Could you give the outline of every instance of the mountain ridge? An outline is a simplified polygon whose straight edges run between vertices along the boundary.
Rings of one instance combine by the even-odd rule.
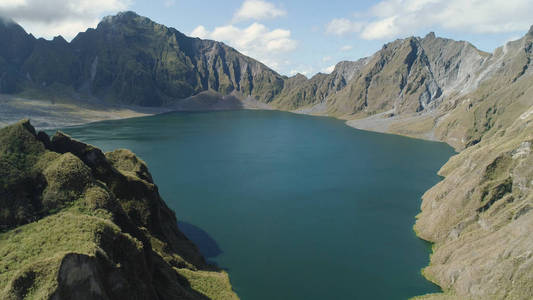
[[[0,80],[0,92],[11,92],[44,87],[55,82],[65,86],[76,94],[88,97],[95,96],[105,102],[154,106],[168,105],[203,92],[213,90],[222,96],[234,93],[240,99],[251,97],[258,101],[269,104],[278,109],[293,109],[322,102],[326,98],[344,88],[362,68],[362,64],[369,63],[370,58],[364,58],[356,62],[341,62],[335,66],[337,78],[328,78],[329,74],[317,74],[312,77],[327,78],[329,83],[318,83],[316,78],[308,78],[306,90],[292,90],[290,82],[291,78],[280,75],[266,66],[242,54],[220,42],[190,38],[175,29],[163,26],[133,12],[121,12],[114,16],[105,17],[96,28],[81,32],[69,43],[58,37],[51,41],[37,40],[43,49],[39,52],[51,51],[45,44],[54,51],[63,51],[61,58],[68,62],[56,64],[58,71],[43,72],[42,68],[53,71],[54,67],[43,66],[43,61],[54,59],[53,55],[33,54],[21,68],[17,74],[7,74],[16,79],[19,86],[8,88]],[[413,37],[388,43],[371,57],[382,54],[389,46],[394,48],[406,42],[410,43],[415,54],[413,58],[417,58],[414,47],[421,47],[420,42],[428,39],[452,41],[429,34],[423,39]],[[438,89],[434,83],[430,83],[419,104],[411,103],[399,106],[410,111],[420,109],[434,98]],[[349,115],[354,114],[365,108],[364,103],[350,109],[335,104],[330,114],[341,115]],[[131,47],[137,48],[130,58],[121,60],[118,54],[106,55],[101,52],[123,51],[127,53]],[[140,40],[131,42],[128,34],[134,34]],[[85,52],[76,56],[65,49],[66,44],[74,53]],[[339,72],[343,64],[351,66],[343,68],[343,73]],[[290,103],[287,97],[298,98]],[[144,36],[159,36],[150,40]],[[143,51],[145,47],[153,48],[151,51]],[[105,41],[113,44],[109,46],[103,45]],[[352,97],[352,93],[346,93],[345,97]],[[414,102],[413,98],[403,102]],[[110,37],[122,40],[117,42]],[[127,83],[134,80],[134,85]],[[144,44],[141,48],[138,43]],[[367,87],[358,87],[363,90]]]
[[[124,12],[114,16],[106,17],[97,27],[78,34],[70,43],[63,43],[59,38],[49,41],[42,39],[36,40],[28,36],[18,38],[29,44],[31,53],[21,53],[17,59],[25,62],[12,61],[10,70],[19,69],[3,74],[14,78],[9,86],[5,80],[0,80],[0,93],[18,92],[28,89],[41,89],[54,84],[63,89],[67,88],[80,95],[87,97],[93,96],[107,102],[129,104],[137,104],[143,106],[160,106],[176,99],[182,99],[195,95],[202,91],[213,90],[225,95],[234,90],[267,102],[271,90],[276,90],[277,85],[281,85],[281,76],[262,64],[237,52],[232,48],[218,42],[190,38],[172,28],[168,28],[131,12]],[[60,58],[53,54],[63,50]],[[55,65],[45,65],[49,61],[56,61]],[[11,39],[3,38],[11,44]]]

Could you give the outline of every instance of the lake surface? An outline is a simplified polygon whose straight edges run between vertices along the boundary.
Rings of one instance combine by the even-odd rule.
[[[176,212],[182,230],[194,241],[209,260],[228,270],[234,289],[242,299],[404,299],[417,295],[439,291],[438,287],[425,280],[419,271],[429,263],[430,245],[416,237],[412,229],[420,206],[422,194],[441,179],[435,174],[454,152],[445,144],[356,130],[348,127],[338,120],[271,111],[226,111],[201,113],[174,113],[150,117],[102,122],[64,129],[67,134],[108,151],[118,148],[129,148],[147,162],[164,199]]]

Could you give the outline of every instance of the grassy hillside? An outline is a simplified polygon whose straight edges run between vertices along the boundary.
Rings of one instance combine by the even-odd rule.
[[[232,290],[227,274],[206,263],[194,244],[188,240],[178,228],[174,212],[169,209],[161,198],[145,163],[128,150],[119,150],[104,154],[98,149],[58,133],[51,139],[41,131],[37,134],[27,120],[0,129],[0,205],[2,209],[0,215],[0,256],[0,298],[9,299],[133,299],[239,299]]]

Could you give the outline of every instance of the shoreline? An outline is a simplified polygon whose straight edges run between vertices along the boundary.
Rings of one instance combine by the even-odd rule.
[[[171,111],[167,108],[155,108],[120,105],[104,105],[95,103],[67,102],[54,102],[46,100],[39,100],[24,98],[19,96],[0,94],[0,111],[2,111],[2,117],[0,120],[0,128],[16,122],[22,119],[31,119],[33,126],[40,130],[50,129],[69,126],[81,125],[100,121],[124,119],[154,115]]]
[[[328,117],[343,121],[346,126],[360,130],[379,133],[397,135],[421,140],[446,143],[459,153],[458,148],[446,141],[436,138],[432,131],[410,132],[393,127],[399,124],[414,123],[421,119],[435,117],[436,112],[430,112],[425,114],[400,117],[387,117],[388,111],[362,118],[348,118],[344,116],[329,115],[324,112],[305,109],[287,110],[277,108],[250,98],[241,99],[232,94],[222,97],[215,93],[207,91],[182,100],[183,104],[178,104],[159,107],[146,107],[130,105],[109,105],[101,103],[78,102],[74,101],[54,103],[47,100],[30,99],[15,95],[0,94],[0,109],[4,115],[0,121],[0,128],[23,119],[30,119],[34,127],[40,130],[47,130],[65,127],[90,124],[95,122],[143,117],[175,112],[203,112],[233,110],[272,110],[317,117]],[[203,102],[196,105],[190,105],[195,101]]]

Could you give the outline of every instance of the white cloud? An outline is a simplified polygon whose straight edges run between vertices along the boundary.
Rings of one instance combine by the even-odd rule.
[[[339,18],[341,19],[334,19],[327,24],[326,28],[326,32],[330,34],[339,35],[344,35],[349,33],[353,33],[360,32],[363,26],[363,23],[359,22],[354,22],[344,18]]]
[[[252,57],[266,64],[272,68],[279,70],[283,66],[285,66],[288,62],[282,59],[282,55],[292,51],[297,47],[297,42],[291,38],[291,34],[290,30],[280,29],[269,30],[265,25],[258,23],[254,23],[247,27],[242,28],[232,25],[217,27],[214,30],[210,31],[203,26],[199,26],[191,32],[191,36],[222,41],[235,48],[244,54]]]
[[[334,19],[326,27],[327,33],[336,35],[357,34],[362,38],[370,40],[377,39],[388,39],[413,34],[438,28],[451,31],[458,31],[479,34],[489,34],[527,31],[533,20],[531,16],[531,0],[472,0],[468,1],[460,0],[383,0],[365,12],[360,12],[355,14],[354,20],[346,19]]]
[[[1,1],[0,4],[0,9],[10,9],[22,6],[26,4],[26,1],[24,0],[10,0],[8,1]]]
[[[326,56],[322,58],[322,61],[325,62],[331,61],[333,58],[330,56]]]
[[[37,37],[42,37],[46,39],[51,39],[55,36],[61,35],[61,36],[70,41],[72,39],[80,32],[84,31],[89,28],[95,28],[99,22],[101,18],[94,18],[92,19],[68,20],[64,20],[55,22],[55,21],[44,23],[40,22],[28,21],[19,21],[18,23],[28,32],[32,34]]]
[[[176,0],[165,0],[164,2],[164,6],[168,8],[169,7],[171,7],[175,5],[176,4]]]
[[[399,26],[396,25],[398,16],[392,16],[394,17],[389,17],[381,20],[369,23],[364,29],[361,33],[361,37],[368,40],[377,39],[384,39],[391,38],[400,34],[401,32]]]
[[[39,37],[51,38],[57,35],[61,35],[68,39],[73,38],[78,32],[86,30],[87,28],[96,26],[103,14],[110,14],[127,8],[130,4],[130,0],[72,0],[68,1],[60,0],[49,0],[45,1],[37,0],[2,0],[0,3],[0,16],[6,17],[12,19],[21,25],[28,31]]]
[[[204,26],[200,25],[193,30],[190,35],[194,37],[205,39],[209,38],[209,32]]]
[[[519,39],[523,37],[514,35],[512,36],[511,36],[505,39],[505,44],[509,42],[518,40]]]
[[[342,46],[340,49],[340,51],[344,52],[352,50],[354,48],[350,45],[344,45],[346,46]]]
[[[335,65],[332,65],[322,70],[322,72],[328,74],[333,72],[335,68]]]
[[[269,2],[260,0],[246,0],[235,14],[234,17],[234,21],[253,20],[257,20],[270,19],[286,15],[286,11],[281,8],[277,7],[273,4]]]
[[[292,69],[289,73],[290,76],[295,76],[293,75],[299,74],[303,75],[309,78],[310,75],[313,74],[313,70],[309,67],[304,66],[300,66],[300,68]]]

